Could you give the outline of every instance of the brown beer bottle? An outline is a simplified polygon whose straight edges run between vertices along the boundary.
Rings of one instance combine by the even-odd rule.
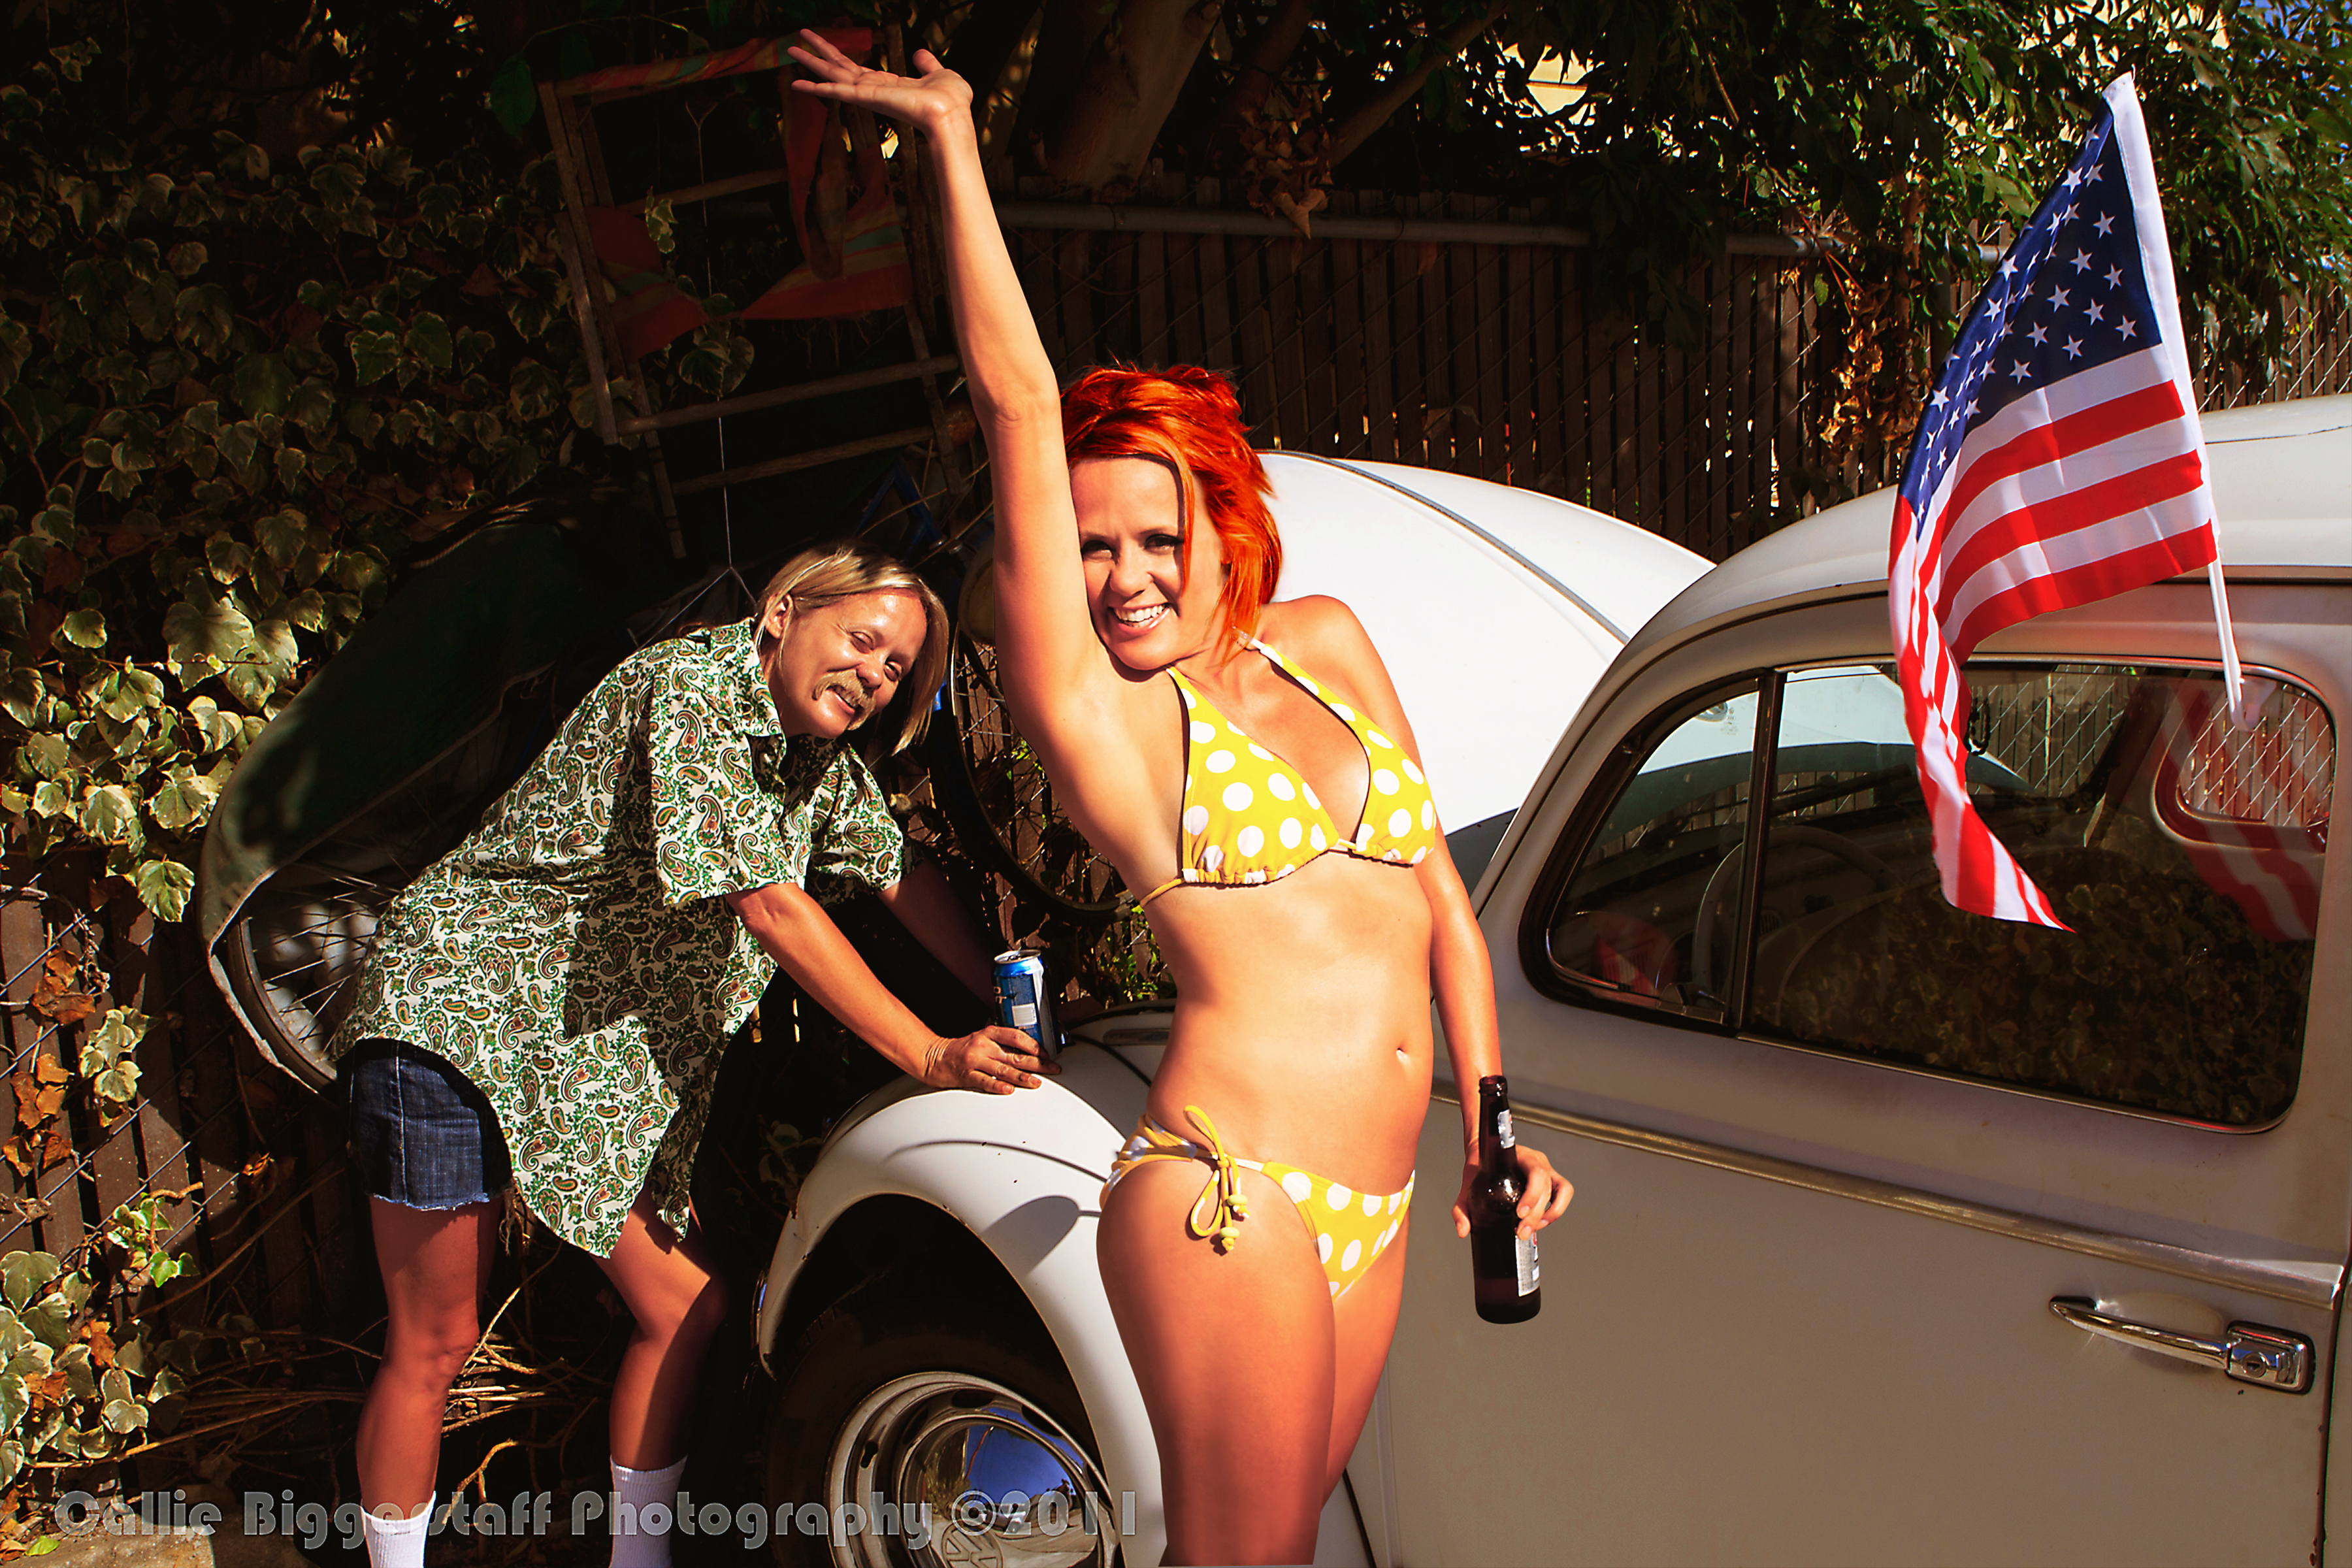
[[[1527,1192],[1515,1154],[1516,1142],[1505,1077],[1497,1075],[1479,1079],[1479,1168],[1469,1202],[1475,1304],[1481,1319],[1496,1323],[1517,1323],[1532,1319],[1541,1308],[1537,1243],[1518,1237],[1517,1206]]]

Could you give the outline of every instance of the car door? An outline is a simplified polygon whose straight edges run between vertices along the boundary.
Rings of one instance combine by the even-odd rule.
[[[2342,586],[2276,584],[2234,591],[2261,723],[2240,732],[2221,715],[2205,590],[2165,585],[2013,628],[1978,654],[1970,782],[1989,822],[2053,897],[2072,932],[2037,931],[1957,914],[1938,896],[1876,594],[1769,613],[1673,647],[1615,685],[1526,818],[1483,904],[1519,1133],[1577,1184],[1575,1205],[1543,1238],[1543,1311],[1523,1327],[1481,1323],[1444,1203],[1416,1205],[1403,1317],[1373,1436],[1386,1472],[1377,1533],[1396,1563],[2307,1563],[2315,1552],[2335,1313],[2352,1215],[2347,889],[2321,879],[2351,646]],[[1422,1149],[1424,1193],[1444,1192],[1459,1154],[1457,1112],[1436,1105]],[[2155,1350],[2144,1330],[2230,1350],[2244,1380]]]

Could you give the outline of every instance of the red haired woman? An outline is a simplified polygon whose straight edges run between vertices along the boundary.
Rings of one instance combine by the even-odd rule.
[[[919,52],[917,79],[862,68],[806,33],[799,89],[873,109],[922,129],[940,159],[951,298],[966,370],[994,468],[999,657],[1009,699],[1076,824],[1144,900],[1181,999],[1146,1118],[1116,1163],[1098,1227],[1102,1272],[1160,1448],[1170,1563],[1305,1562],[1313,1557],[1319,1513],[1355,1444],[1396,1323],[1414,1152],[1431,1086],[1433,986],[1459,1083],[1500,1071],[1487,953],[1434,816],[1411,730],[1380,658],[1349,608],[1327,597],[1273,602],[1281,555],[1232,388],[1206,371],[1096,371],[1061,395],[991,210],[964,82]],[[1540,1155],[1522,1149],[1527,1232],[1564,1211],[1570,1193]],[[1475,1097],[1467,1097],[1464,1193],[1475,1166]]]

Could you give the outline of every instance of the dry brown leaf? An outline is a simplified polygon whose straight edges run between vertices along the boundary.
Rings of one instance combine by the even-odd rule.
[[[33,1004],[35,1010],[45,1013],[60,1025],[71,1025],[90,1016],[98,1010],[96,1002],[89,994],[79,992],[68,992],[58,995],[46,1005],[37,992]]]

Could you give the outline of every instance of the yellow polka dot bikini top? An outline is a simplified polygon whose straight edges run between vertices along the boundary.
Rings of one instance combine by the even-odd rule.
[[[1143,904],[1179,886],[1201,884],[1227,887],[1259,885],[1280,879],[1320,854],[1333,850],[1402,867],[1418,866],[1437,841],[1437,820],[1424,775],[1413,759],[1362,716],[1330,697],[1275,648],[1253,637],[1248,644],[1349,727],[1364,748],[1371,772],[1363,815],[1352,837],[1344,837],[1299,773],[1277,755],[1253,742],[1172,665],[1167,670],[1185,707],[1187,745],[1179,873],[1144,896]]]

